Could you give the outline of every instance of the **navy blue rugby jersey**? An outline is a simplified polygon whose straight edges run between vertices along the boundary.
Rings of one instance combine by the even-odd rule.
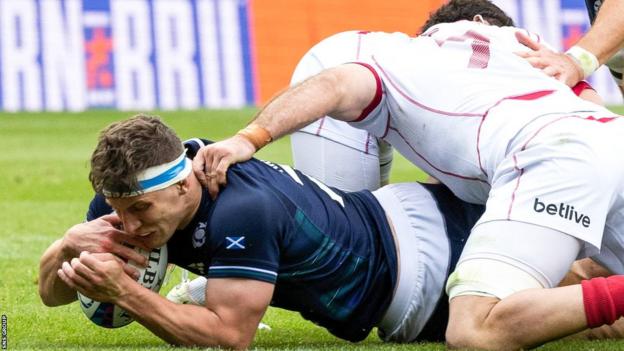
[[[370,191],[347,193],[326,186],[289,167],[254,159],[231,166],[227,175],[228,182],[214,202],[204,189],[200,206],[193,220],[185,229],[176,231],[168,243],[169,261],[208,278],[242,278],[259,280],[275,284],[275,289],[271,305],[300,312],[304,318],[324,327],[338,337],[352,341],[362,341],[382,317],[390,302],[397,277],[397,258],[393,238],[383,210]],[[100,196],[91,203],[88,219],[96,218],[111,211]],[[195,141],[186,144],[189,156],[193,156],[200,144]]]

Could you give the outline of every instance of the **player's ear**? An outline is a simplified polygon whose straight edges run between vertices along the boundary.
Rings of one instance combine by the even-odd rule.
[[[188,193],[190,187],[190,183],[187,176],[187,178],[184,179],[176,183],[176,187],[178,190],[178,194],[180,195],[184,195]]]
[[[478,14],[473,17],[473,21],[488,25],[489,25],[489,22],[482,17],[482,15]]]

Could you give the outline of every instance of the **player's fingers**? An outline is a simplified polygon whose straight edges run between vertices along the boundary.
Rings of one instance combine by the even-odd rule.
[[[215,170],[217,181],[218,184],[223,186],[226,185],[227,181],[227,171],[229,167],[232,163],[232,161],[231,157],[224,157],[224,159],[223,157],[217,166],[216,166]]]
[[[87,282],[83,280],[83,281],[72,280],[72,279],[68,277],[66,273],[61,269],[57,270],[57,274],[61,280],[71,288],[77,291],[86,296],[88,295],[88,292],[86,291],[86,287],[89,286]]]
[[[90,267],[84,264],[82,257],[85,252],[82,252],[79,258],[74,258],[70,260],[70,264],[74,272],[78,275],[86,279],[87,279],[93,276],[94,272],[94,270]]]
[[[518,30],[515,34],[516,38],[520,44],[521,44],[532,50],[536,50],[535,51],[539,50],[544,46],[539,43],[533,40],[526,34],[519,31]]]
[[[198,179],[202,185],[207,186],[207,180],[205,175],[205,171],[206,157],[204,153],[205,147],[202,147],[197,153],[192,162],[193,171]]]
[[[147,249],[146,245],[142,241],[137,239],[136,235],[131,234],[123,230],[118,230],[111,233],[110,238],[116,242],[122,244],[130,245],[134,247],[138,246],[142,248]]]
[[[550,65],[549,64],[547,61],[540,57],[530,57],[525,60],[535,68],[542,69]]]
[[[57,270],[57,275],[66,285],[75,290],[77,289],[77,288],[75,284],[66,274],[63,270],[62,268],[61,268]]]
[[[86,250],[92,252],[105,252],[112,253],[126,260],[131,260],[141,265],[147,265],[147,259],[131,247],[128,247],[125,243],[135,246],[144,247],[144,245],[124,232],[120,231],[116,231],[111,234],[102,240],[102,251]]]
[[[226,158],[227,151],[221,150],[219,153],[214,155],[209,165],[207,165],[206,173],[210,176],[212,177],[216,176],[216,171],[219,165],[222,161],[225,156]]]
[[[570,83],[574,81],[574,78],[570,75],[565,72],[562,72],[554,76],[559,81],[569,86],[572,86],[576,83]]]
[[[66,261],[62,263],[61,270],[66,278],[65,282],[73,288],[76,289],[78,286],[83,287],[89,286],[89,284],[85,278],[80,274],[76,270],[73,265]],[[71,284],[67,283],[70,282]]]
[[[90,253],[90,255],[100,261],[116,261],[123,265],[124,261],[117,256],[111,253]]]
[[[210,178],[206,186],[212,199],[214,200],[217,198],[219,191],[219,186],[217,182],[216,177],[212,177],[214,178]]]
[[[91,253],[92,256],[98,260],[105,262],[106,261],[114,261],[122,265],[124,272],[129,276],[136,280],[141,276],[139,270],[132,266],[125,263],[118,257],[112,254],[108,253]]]
[[[110,256],[104,255],[100,257],[109,258],[108,260],[101,260],[97,257],[89,252],[84,251],[80,253],[79,258],[72,259],[72,265],[73,267],[74,260],[78,260],[81,265],[92,272],[95,272],[101,270],[103,266],[102,263],[108,261],[114,261],[123,266],[123,262],[120,260],[111,259],[110,260]],[[85,268],[81,270],[86,271]],[[81,266],[76,266],[79,268]],[[77,268],[74,269],[78,271]]]
[[[129,237],[125,234],[118,234],[112,239],[116,242],[112,246],[110,252],[115,254],[120,257],[128,261],[132,261],[140,265],[145,266],[147,265],[147,258],[143,255],[138,252],[135,249],[119,243],[122,242],[127,243],[136,247],[140,247],[146,250],[149,250],[144,244],[137,240],[133,238]]]
[[[110,214],[104,215],[100,217],[99,218],[107,222],[116,227],[117,227],[122,224],[122,222],[118,215],[116,213],[112,213]]]
[[[541,70],[547,75],[553,77],[557,77],[561,74],[561,70],[559,68],[552,66],[548,66]]]
[[[123,269],[126,274],[131,277],[135,280],[138,280],[140,277],[140,271],[134,267],[127,264],[123,264]]]
[[[210,164],[210,168],[206,170],[207,183],[207,187],[211,196],[213,200],[217,197],[219,190],[219,182],[218,175],[216,171],[220,162],[221,162],[224,156],[216,156],[212,158],[212,163]]]

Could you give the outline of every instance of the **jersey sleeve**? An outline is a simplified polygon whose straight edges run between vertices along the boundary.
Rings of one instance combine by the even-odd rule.
[[[210,232],[212,259],[206,278],[243,278],[275,283],[277,278],[280,256],[278,241],[282,230],[279,224],[284,222],[276,218],[283,215],[285,210],[270,205],[264,201],[255,201],[250,198],[241,199],[240,193],[235,199],[233,195],[219,199],[222,203],[215,207],[215,211],[211,216]]]
[[[387,132],[387,129],[389,125],[389,115],[386,98],[384,83],[380,76],[380,72],[371,64],[367,62],[352,62],[360,65],[370,71],[374,77],[375,81],[375,93],[373,98],[369,104],[365,107],[359,117],[353,121],[348,123],[354,127],[367,130],[368,132],[377,137],[384,137]]]
[[[100,194],[96,194],[90,203],[86,216],[86,220],[89,221],[96,219],[104,215],[111,214],[113,210],[110,205],[107,204],[104,196]]]

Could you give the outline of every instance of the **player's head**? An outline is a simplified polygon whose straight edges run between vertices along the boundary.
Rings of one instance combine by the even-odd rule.
[[[439,9],[432,13],[421,29],[422,34],[428,29],[433,26],[440,23],[450,23],[462,20],[479,20],[491,25],[502,26],[514,26],[513,20],[501,9],[488,0],[450,0],[447,4],[443,5]]]
[[[190,196],[191,187],[198,187],[197,180],[193,178],[190,160],[186,158],[184,147],[174,131],[156,117],[139,115],[130,119],[112,124],[103,130],[100,134],[97,145],[92,155],[89,178],[95,191],[104,195],[120,217],[124,225],[124,230],[133,235],[140,236],[145,245],[152,247],[162,246],[176,230],[192,218],[195,202],[199,201],[197,196]]]

